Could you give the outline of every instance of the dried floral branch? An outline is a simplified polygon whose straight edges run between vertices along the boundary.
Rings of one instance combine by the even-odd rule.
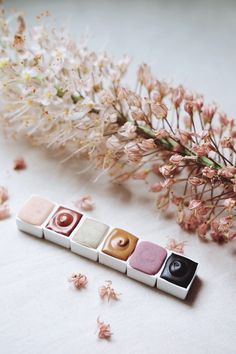
[[[84,275],[80,273],[73,273],[68,279],[68,281],[73,283],[74,286],[78,289],[80,289],[85,288],[88,282],[87,277]]]
[[[108,298],[107,299],[109,303],[110,299],[117,300],[119,300],[119,296],[122,294],[116,293],[116,292],[112,286],[112,282],[111,280],[107,280],[106,282],[105,280],[105,285],[101,286],[99,289],[99,294],[102,299]]]
[[[190,92],[181,85],[175,87],[154,77],[148,65],[143,64],[138,67],[136,90],[127,89],[123,81],[129,62],[127,57],[117,62],[104,53],[98,54],[91,51],[82,43],[78,45],[60,31],[44,26],[33,28],[27,32],[23,21],[18,18],[19,28],[16,34],[6,19],[3,10],[0,16],[0,115],[2,124],[12,136],[23,135],[36,144],[65,152],[68,160],[73,157],[87,158],[91,169],[102,169],[100,175],[107,173],[117,182],[122,183],[129,179],[143,179],[152,193],[159,193],[156,203],[158,209],[165,210],[172,205],[176,208],[176,220],[186,231],[196,231],[200,238],[213,240],[219,242],[232,240],[236,235],[235,223],[236,181],[236,132],[234,119],[221,112],[216,104],[207,104],[202,95]],[[15,42],[15,35],[21,38]]]

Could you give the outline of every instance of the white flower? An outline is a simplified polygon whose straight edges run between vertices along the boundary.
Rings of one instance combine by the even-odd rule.
[[[135,138],[137,134],[136,133],[136,126],[131,122],[127,122],[119,129],[119,133],[120,135],[129,139],[133,139]]]

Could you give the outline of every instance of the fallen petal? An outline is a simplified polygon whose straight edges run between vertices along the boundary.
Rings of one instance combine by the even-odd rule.
[[[84,211],[90,211],[94,209],[94,204],[92,200],[91,196],[84,196],[78,199],[78,200],[74,202],[75,207]]]
[[[10,209],[8,205],[7,204],[3,204],[1,205],[0,206],[0,220],[2,220],[8,218],[10,215]]]
[[[99,317],[97,318],[98,332],[98,338],[102,339],[106,339],[109,340],[113,333],[111,333],[111,331],[110,324],[105,324],[104,322],[100,321]]]
[[[16,159],[15,159],[13,163],[13,169],[16,170],[21,170],[26,168],[27,166],[25,161],[24,158],[20,157]]]

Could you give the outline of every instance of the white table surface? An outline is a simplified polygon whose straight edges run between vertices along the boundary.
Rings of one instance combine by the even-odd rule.
[[[146,354],[179,353],[183,354],[220,353],[236,353],[235,268],[236,246],[235,242],[222,247],[216,244],[204,244],[195,237],[183,232],[172,219],[163,216],[155,210],[153,195],[140,186],[140,182],[134,182],[132,186],[114,186],[104,178],[93,184],[94,175],[77,175],[76,161],[61,165],[59,157],[20,142],[6,141],[1,135],[0,142],[0,184],[9,188],[12,217],[0,223],[0,354],[84,354],[103,353]],[[235,96],[236,28],[236,5],[234,1],[176,2],[166,1],[50,1],[7,1],[7,8],[15,6],[19,10],[26,10],[26,16],[32,23],[37,14],[47,9],[57,17],[67,19],[73,32],[78,35],[88,27],[91,34],[91,45],[96,49],[105,48],[117,56],[128,53],[135,58],[130,78],[135,71],[135,65],[143,61],[149,62],[159,76],[201,91],[210,99],[218,101],[230,115],[236,114]],[[184,302],[140,284],[119,273],[80,257],[65,249],[45,241],[33,238],[17,231],[14,218],[21,205],[32,192],[45,196],[60,203],[72,202],[77,196],[91,194],[97,206],[90,215],[110,224],[123,227],[144,238],[165,245],[169,236],[187,241],[186,254],[200,262],[199,278],[195,283],[187,301]],[[102,303],[98,296],[98,287],[110,278],[116,290],[122,293],[121,300],[115,303]],[[99,315],[106,322],[110,322],[114,335],[110,343],[96,339],[96,320]],[[89,280],[87,290],[77,291],[67,282],[68,275],[77,271],[85,273]],[[12,160],[20,154],[26,158],[28,170],[17,172],[12,170]]]

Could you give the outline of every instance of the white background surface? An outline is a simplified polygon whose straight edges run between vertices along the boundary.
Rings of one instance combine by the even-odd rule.
[[[59,158],[18,142],[6,142],[1,135],[0,148],[0,184],[9,187],[12,217],[0,223],[0,354],[59,354],[122,353],[127,354],[198,353],[235,353],[235,317],[235,267],[236,247],[235,243],[224,247],[214,244],[204,245],[192,235],[185,234],[171,218],[165,218],[155,210],[153,197],[136,181],[132,187],[116,187],[102,178],[95,185],[92,181],[95,175],[77,175],[76,161],[61,166]],[[15,6],[18,10],[26,10],[26,15],[31,23],[35,21],[35,15],[47,9],[60,20],[70,24],[72,32],[78,36],[88,28],[91,35],[91,45],[96,49],[105,48],[116,56],[127,53],[135,58],[130,78],[135,71],[135,64],[145,61],[152,65],[154,72],[160,77],[182,83],[203,93],[211,100],[216,100],[231,115],[236,115],[235,94],[235,74],[236,52],[235,46],[236,24],[236,1],[145,1],[42,1],[7,1],[7,8]],[[110,224],[123,227],[144,238],[165,245],[169,236],[188,241],[185,253],[200,262],[199,276],[188,299],[184,302],[135,282],[116,272],[78,256],[65,249],[45,241],[36,239],[18,232],[15,226],[14,217],[20,206],[31,193],[37,193],[62,203],[74,200],[76,195],[91,194],[97,206],[91,215]],[[121,301],[109,304],[100,302],[97,289],[107,279],[111,279],[116,290],[122,293]],[[105,322],[110,322],[114,335],[110,343],[96,339],[96,318],[100,315]],[[75,270],[87,274],[89,281],[87,290],[76,292],[66,279]],[[12,160],[20,153],[28,162],[28,170],[17,172],[12,170]]]

